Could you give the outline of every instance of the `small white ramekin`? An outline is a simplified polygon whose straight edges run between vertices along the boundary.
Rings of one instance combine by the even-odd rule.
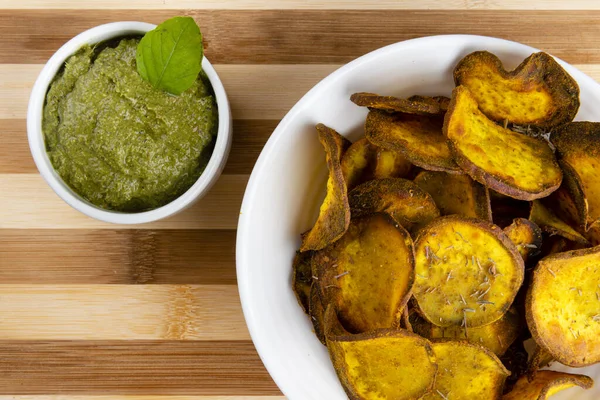
[[[65,43],[49,60],[40,73],[32,89],[27,114],[27,125],[28,139],[32,155],[39,172],[54,192],[73,208],[95,219],[107,222],[121,224],[137,224],[159,220],[178,213],[206,194],[219,177],[226,163],[232,140],[232,120],[230,107],[223,84],[209,61],[204,56],[201,67],[207,75],[214,91],[218,108],[218,131],[213,152],[204,172],[188,190],[176,199],[158,209],[137,213],[128,213],[105,210],[90,203],[72,190],[55,171],[47,155],[42,127],[42,115],[45,98],[49,85],[67,58],[73,54],[85,44],[92,44],[119,37],[135,34],[143,34],[155,28],[153,24],[127,21],[104,24],[85,31]]]

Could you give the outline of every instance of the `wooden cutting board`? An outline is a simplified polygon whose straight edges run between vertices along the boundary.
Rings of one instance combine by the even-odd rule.
[[[598,80],[600,76],[600,2],[589,0],[452,0],[364,1],[243,0],[203,1],[195,0],[0,0],[0,398],[53,398],[70,399],[104,395],[109,398],[180,395],[184,398],[273,400],[284,399],[263,366],[251,342],[240,307],[235,278],[235,231],[243,192],[257,156],[280,119],[306,91],[337,67],[367,52],[401,40],[434,34],[464,33],[497,36],[541,48],[573,64]],[[232,105],[234,121],[234,145],[225,172],[210,194],[189,210],[170,219],[137,227],[115,226],[94,221],[69,208],[42,182],[28,151],[25,120],[29,91],[44,62],[67,40],[85,29],[110,21],[135,20],[158,23],[174,15],[192,15],[203,29],[207,55],[222,78]]]

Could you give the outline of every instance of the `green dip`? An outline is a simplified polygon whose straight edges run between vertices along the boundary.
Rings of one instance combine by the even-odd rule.
[[[86,45],[67,60],[64,68],[54,79],[46,96],[42,125],[48,154],[55,169],[64,181],[77,193],[98,207],[127,212],[138,212],[157,208],[175,199],[188,189],[200,176],[212,152],[218,125],[217,107],[208,78],[202,72],[194,86],[177,97],[154,88],[139,75],[136,69],[136,49],[140,39],[128,38],[120,40],[116,46],[98,45],[94,48]]]

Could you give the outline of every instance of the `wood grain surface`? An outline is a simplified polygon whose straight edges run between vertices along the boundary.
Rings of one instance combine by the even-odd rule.
[[[244,189],[258,155],[281,118],[317,82],[348,61],[387,44],[423,36],[453,33],[488,35],[514,40],[545,50],[577,66],[595,79],[600,81],[600,2],[593,0],[418,0],[394,1],[337,0],[326,2],[311,0],[207,0],[0,0],[0,400],[113,400],[117,399],[144,400],[281,400],[285,399],[266,371],[251,342],[240,307],[235,274],[235,232]],[[209,195],[188,210],[172,218],[147,225],[130,227],[101,223],[75,212],[56,196],[38,174],[28,150],[25,121],[29,92],[44,62],[69,38],[88,28],[110,21],[137,20],[156,23],[175,15],[190,15],[198,21],[205,38],[206,54],[221,76],[231,101],[234,120],[233,148],[223,175]]]

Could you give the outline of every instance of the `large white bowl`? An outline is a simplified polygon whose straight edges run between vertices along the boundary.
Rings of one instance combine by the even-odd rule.
[[[206,57],[202,61],[202,68],[207,75],[214,91],[218,110],[218,130],[214,149],[208,164],[200,177],[186,192],[166,205],[149,211],[137,213],[128,213],[106,210],[96,206],[81,197],[67,185],[63,181],[54,169],[47,155],[42,127],[42,114],[46,93],[50,84],[65,61],[85,44],[92,44],[129,35],[143,35],[157,26],[153,24],[131,21],[104,24],[84,31],[67,42],[50,58],[40,73],[31,92],[27,115],[27,125],[28,139],[32,155],[39,172],[51,188],[70,206],[91,217],[102,221],[121,224],[137,224],[159,220],[175,214],[185,209],[207,193],[220,175],[226,163],[232,140],[232,118],[229,104],[224,87],[218,75]]]
[[[353,92],[364,91],[395,95],[402,97],[414,94],[435,95],[450,95],[453,86],[452,71],[458,60],[474,50],[488,50],[498,55],[507,68],[512,68],[537,49],[517,43],[494,38],[463,35],[449,35],[415,39],[391,45],[370,53],[342,67],[323,80],[304,96],[283,119],[265,146],[252,173],[242,205],[237,238],[237,275],[243,310],[251,336],[261,358],[272,377],[284,394],[291,400],[333,400],[346,398],[333,369],[326,350],[315,337],[310,321],[298,305],[291,287],[291,261],[300,243],[300,234],[312,226],[325,191],[326,171],[324,152],[318,142],[314,124],[322,122],[353,140],[362,135],[367,110],[356,106],[348,100]],[[600,85],[573,67],[558,60],[580,84],[582,105],[577,119],[597,121],[600,117]],[[567,390],[552,399],[600,399],[600,390],[597,385],[587,392],[577,388]],[[572,370],[587,374],[600,381],[600,366]]]

